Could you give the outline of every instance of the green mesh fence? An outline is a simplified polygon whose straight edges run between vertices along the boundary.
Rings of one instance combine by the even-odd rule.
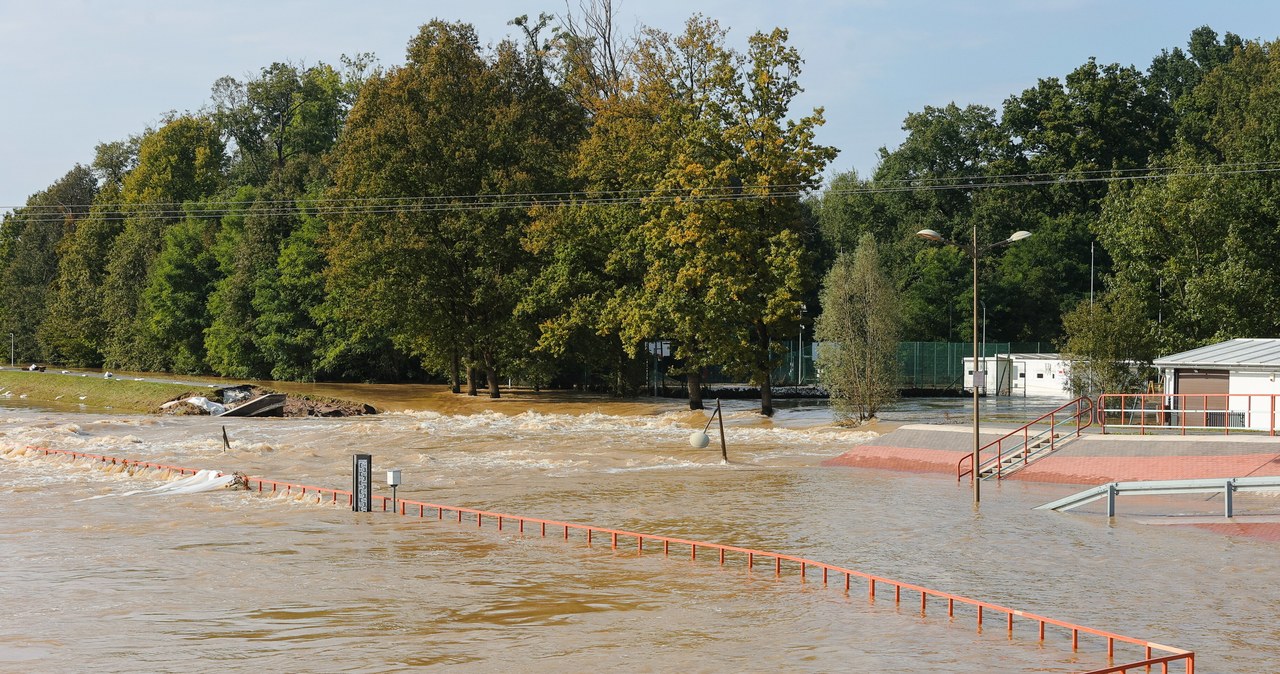
[[[901,342],[898,351],[902,389],[960,390],[963,380],[963,359],[972,356],[973,346],[969,343],[925,342]],[[797,339],[784,342],[785,351],[775,355],[776,365],[772,374],[772,381],[775,386],[811,385],[821,383],[817,368],[815,344],[806,339],[801,347]],[[1046,342],[989,342],[978,349],[983,357],[1014,353],[1052,353],[1052,345]],[[671,383],[665,373],[673,364],[669,358],[655,359],[649,380],[650,387]],[[726,375],[719,368],[711,367],[706,374],[705,383],[736,383],[735,379]]]
[[[904,342],[899,345],[899,360],[901,368],[901,386],[905,389],[920,389],[957,390],[962,387],[964,373],[963,360],[973,355],[973,345],[969,343],[939,342]],[[999,354],[1020,353],[1050,353],[1051,345],[1044,342],[989,342],[978,347],[981,357],[991,357]]]

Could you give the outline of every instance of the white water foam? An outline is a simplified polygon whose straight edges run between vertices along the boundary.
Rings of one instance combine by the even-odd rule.
[[[199,470],[196,474],[149,489],[133,490],[117,494],[103,494],[77,500],[77,502],[110,497],[124,497],[137,495],[152,496],[200,493],[224,488],[236,479],[234,475],[220,475],[217,470]]]

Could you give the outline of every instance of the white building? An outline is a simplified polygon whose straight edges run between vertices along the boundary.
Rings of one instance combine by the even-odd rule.
[[[1066,364],[1057,353],[1031,354],[999,354],[979,359],[982,372],[979,376],[979,390],[987,395],[1072,397],[1068,389],[1068,379],[1066,373]],[[970,391],[973,384],[974,370],[972,357],[965,357],[963,361],[964,374],[963,387]]]
[[[1186,421],[1189,425],[1244,427],[1265,430],[1273,427],[1280,386],[1276,376],[1280,373],[1280,339],[1240,338],[1158,358],[1152,364],[1160,370],[1164,394],[1181,394],[1180,408],[1184,410],[1203,410],[1196,419]]]

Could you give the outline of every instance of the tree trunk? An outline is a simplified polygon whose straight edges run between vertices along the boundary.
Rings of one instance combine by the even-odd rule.
[[[455,394],[460,393],[461,366],[459,354],[455,346],[451,353],[451,392]]]
[[[774,411],[772,404],[771,381],[771,372],[766,370],[763,375],[760,386],[761,404],[761,414],[769,417],[773,417]]]
[[[704,408],[701,389],[702,383],[701,370],[692,371],[687,375],[689,408],[691,410],[700,410]]]
[[[497,369],[490,365],[486,365],[486,374],[490,398],[496,399],[500,398],[500,392]]]
[[[467,379],[468,386],[467,395],[472,396],[477,396],[478,394],[477,382],[478,376],[478,372],[477,368],[473,366],[468,366]]]
[[[772,404],[772,393],[771,389],[772,371],[769,352],[770,342],[768,329],[763,321],[757,320],[755,326],[758,343],[756,347],[756,358],[759,371],[759,381],[761,400],[761,414],[772,418],[774,411]]]

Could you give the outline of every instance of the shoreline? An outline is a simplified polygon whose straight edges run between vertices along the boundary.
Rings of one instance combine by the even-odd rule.
[[[285,416],[351,416],[376,413],[375,407],[365,403],[338,397],[278,390],[262,386],[232,382],[202,383],[177,380],[158,380],[155,375],[136,373],[101,373],[79,370],[65,370],[55,371],[0,368],[0,397],[7,398],[15,397],[28,403],[44,403],[54,407],[77,406],[81,409],[67,409],[68,413],[97,412],[156,415],[192,414],[207,415],[194,406],[180,405],[166,409],[163,405],[197,396],[207,397],[219,402],[223,390],[244,387],[256,396],[268,393],[286,393]]]

